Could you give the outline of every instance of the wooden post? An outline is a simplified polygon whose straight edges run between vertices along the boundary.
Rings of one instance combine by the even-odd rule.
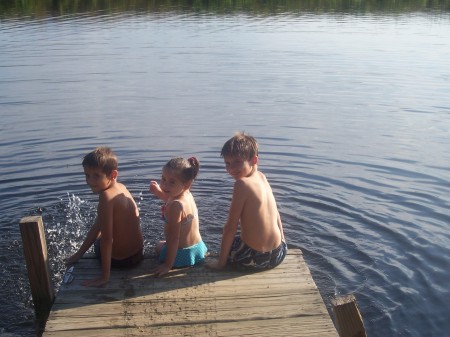
[[[336,323],[336,327],[340,337],[367,337],[365,330],[363,322],[354,295],[349,295],[336,297],[331,300],[332,307],[335,318]]]
[[[23,217],[19,223],[22,238],[24,255],[27,267],[28,275],[34,306],[36,317],[40,328],[44,325],[51,309],[52,304],[54,300],[54,291],[49,271],[48,255],[42,217],[38,216]]]

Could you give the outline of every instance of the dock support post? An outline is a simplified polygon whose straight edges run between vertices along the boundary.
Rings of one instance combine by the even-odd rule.
[[[38,327],[39,330],[44,326],[54,300],[54,291],[49,271],[48,255],[46,242],[42,217],[38,216],[31,216],[22,218],[19,225],[22,238],[24,255],[27,267],[28,275]]]
[[[350,294],[345,296],[339,296],[331,299],[332,308],[335,318],[336,323],[336,327],[340,337],[367,337],[361,315],[358,308],[354,295]]]

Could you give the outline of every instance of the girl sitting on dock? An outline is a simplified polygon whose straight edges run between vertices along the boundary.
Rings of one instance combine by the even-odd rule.
[[[162,208],[162,215],[165,222],[164,229],[165,241],[158,242],[156,249],[161,263],[154,272],[156,276],[161,276],[169,272],[172,267],[178,268],[180,267],[191,266],[204,261],[207,248],[202,240],[199,229],[199,221],[197,207],[193,196],[190,191],[191,186],[199,171],[199,162],[197,158],[193,157],[186,159],[182,158],[174,158],[168,161],[163,168],[160,185],[155,181],[150,181],[150,192],[165,202]]]

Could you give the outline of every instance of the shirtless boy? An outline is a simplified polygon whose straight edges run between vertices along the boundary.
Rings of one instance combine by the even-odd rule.
[[[272,190],[264,174],[258,171],[258,144],[253,137],[244,133],[238,133],[226,142],[222,148],[221,155],[224,159],[227,172],[235,179],[232,198],[228,218],[223,230],[220,253],[218,261],[206,264],[211,268],[218,269],[224,268],[227,263],[240,269],[255,270],[261,270],[274,268],[282,262],[287,252],[287,245],[285,241],[281,220]],[[240,223],[240,236],[236,234]]]
[[[132,267],[141,261],[143,257],[143,238],[141,230],[138,208],[132,196],[125,186],[117,181],[118,175],[118,165],[117,158],[109,147],[98,147],[84,157],[82,163],[87,183],[94,193],[99,195],[99,200],[96,220],[88,232],[83,243],[76,253],[66,260],[66,265],[75,264],[94,243],[96,256],[101,260],[102,270],[101,276],[81,283],[86,286],[102,286],[109,281],[111,267]]]

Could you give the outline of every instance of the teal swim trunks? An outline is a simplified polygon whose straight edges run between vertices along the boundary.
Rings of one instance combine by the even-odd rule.
[[[184,248],[178,249],[174,264],[173,265],[174,268],[186,267],[187,266],[192,266],[199,263],[204,262],[206,251],[207,253],[207,248],[203,241],[200,242],[192,246]],[[160,253],[159,258],[159,262],[164,262],[166,258],[167,250],[166,244],[164,244]]]

